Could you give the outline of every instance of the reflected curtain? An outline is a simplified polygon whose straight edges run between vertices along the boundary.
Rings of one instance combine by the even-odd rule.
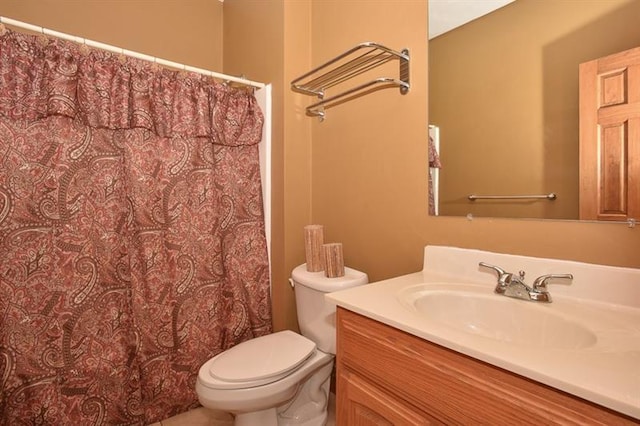
[[[439,154],[436,148],[433,138],[429,135],[428,144],[428,154],[429,168],[443,168],[440,160]],[[434,186],[432,175],[429,169],[428,178],[428,195],[429,215],[436,215],[435,195]]]
[[[0,45],[0,424],[31,424],[50,425],[149,424],[196,406],[195,383],[200,365],[214,355],[242,341],[271,332],[268,266],[258,153],[263,117],[251,92],[224,86],[205,76],[162,69],[150,63],[44,36],[32,36],[4,30]]]

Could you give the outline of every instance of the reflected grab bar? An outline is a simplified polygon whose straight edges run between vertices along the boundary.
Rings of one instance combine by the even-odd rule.
[[[553,193],[538,195],[478,195],[472,194],[467,197],[471,201],[482,199],[542,199],[546,199],[552,201],[557,199],[557,194]]]

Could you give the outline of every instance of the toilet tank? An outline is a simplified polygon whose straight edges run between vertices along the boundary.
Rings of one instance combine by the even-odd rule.
[[[306,270],[306,263],[295,268],[292,272],[292,282],[294,286],[298,323],[302,335],[315,342],[318,348],[326,353],[336,354],[336,333],[335,322],[336,306],[325,301],[324,294],[363,285],[368,282],[367,274],[350,268],[345,267],[345,276],[336,278],[327,278],[324,272],[310,272]]]

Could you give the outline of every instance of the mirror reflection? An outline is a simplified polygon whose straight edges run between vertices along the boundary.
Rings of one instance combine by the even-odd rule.
[[[640,13],[640,0],[516,0],[504,7],[429,40],[429,119],[441,163],[434,185],[437,215],[562,219],[579,220],[580,201],[579,128],[579,64],[639,46],[638,17]],[[469,200],[469,196],[547,195],[556,194],[556,199]]]

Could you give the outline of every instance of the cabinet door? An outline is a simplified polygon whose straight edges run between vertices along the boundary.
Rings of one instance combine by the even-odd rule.
[[[347,370],[343,370],[338,373],[338,386],[337,395],[340,400],[337,404],[339,408],[337,420],[338,425],[358,426],[427,425],[437,425],[442,424],[408,404],[383,391],[375,385],[368,382],[363,378]]]

